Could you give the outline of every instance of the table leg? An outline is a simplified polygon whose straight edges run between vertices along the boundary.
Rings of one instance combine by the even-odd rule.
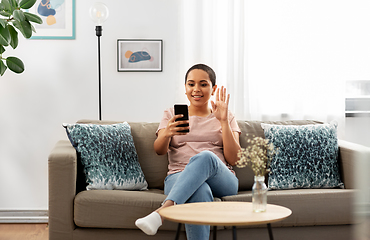
[[[213,226],[213,240],[216,240],[217,238],[217,226]]]
[[[233,233],[233,240],[237,240],[237,235],[236,226],[234,226],[232,227]]]
[[[273,240],[273,235],[271,225],[272,224],[268,223],[267,226],[270,240]]]
[[[180,233],[182,224],[180,223],[179,222],[178,226],[175,238],[175,240],[178,240],[179,238]]]

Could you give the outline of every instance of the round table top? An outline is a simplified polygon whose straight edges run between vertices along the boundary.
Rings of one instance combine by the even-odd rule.
[[[252,225],[265,224],[280,221],[291,215],[292,211],[288,208],[271,204],[267,204],[266,212],[253,212],[251,202],[200,202],[198,203],[189,203],[167,207],[160,210],[159,214],[166,219],[175,222],[203,225],[220,226],[231,226]]]

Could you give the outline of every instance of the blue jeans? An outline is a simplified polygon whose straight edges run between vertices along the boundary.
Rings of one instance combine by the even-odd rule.
[[[214,197],[222,197],[232,195],[236,195],[238,191],[238,179],[215,154],[209,151],[204,151],[192,157],[183,171],[166,176],[164,191],[167,196],[165,200],[171,200],[178,204],[197,202],[212,202]],[[202,225],[195,225],[185,224],[186,234],[188,240],[208,240],[210,233],[210,226]]]

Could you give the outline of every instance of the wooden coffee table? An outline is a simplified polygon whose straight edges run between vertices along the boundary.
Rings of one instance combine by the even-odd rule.
[[[180,223],[177,232],[175,240],[178,239],[181,223],[203,225],[209,225],[214,226],[213,239],[216,239],[216,226],[233,226],[233,239],[236,239],[236,226],[267,224],[269,235],[271,240],[273,239],[273,236],[271,227],[271,223],[283,220],[284,219],[291,215],[292,211],[285,207],[271,204],[267,204],[267,209],[265,212],[255,213],[252,209],[252,203],[248,202],[203,202],[199,203],[190,203],[172,206],[160,210],[159,214],[166,219],[171,221]]]

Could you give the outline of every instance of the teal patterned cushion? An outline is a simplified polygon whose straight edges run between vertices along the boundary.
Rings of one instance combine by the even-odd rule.
[[[271,164],[271,170],[269,174],[268,183],[269,189],[284,189],[307,188],[325,188],[344,187],[340,179],[339,169],[337,159],[338,155],[337,124],[330,124],[308,125],[296,126],[261,124],[265,134],[266,139],[270,140],[279,151],[273,158]]]
[[[128,123],[123,123],[108,125],[82,124],[64,124],[67,134],[72,144],[75,148],[79,156],[79,158],[83,166],[87,184],[86,190],[97,189],[109,189],[132,190],[143,190],[147,189],[147,183],[139,163],[138,158],[131,133],[131,129]]]

